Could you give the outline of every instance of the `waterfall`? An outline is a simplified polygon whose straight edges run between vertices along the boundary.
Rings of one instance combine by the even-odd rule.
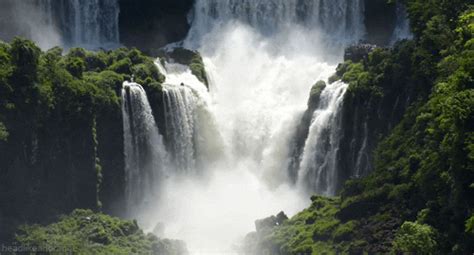
[[[365,120],[363,126],[363,138],[362,142],[361,147],[357,153],[357,158],[355,163],[354,170],[352,176],[358,178],[366,175],[370,172],[371,166],[368,149],[368,138],[369,134],[368,124],[368,120]]]
[[[196,98],[191,89],[184,86],[166,86],[163,93],[163,99],[165,106],[166,134],[167,138],[171,141],[172,153],[174,157],[174,161],[179,171],[190,172],[195,170],[195,159],[194,136],[195,131],[194,126],[194,118],[196,103]]]
[[[104,47],[109,44],[118,44],[119,40],[118,25],[119,7],[118,0],[90,0],[86,1],[82,0],[68,0],[62,10],[58,12],[61,22],[59,26],[68,31],[66,35],[67,42],[73,45],[83,45],[91,47],[95,47],[99,46]],[[71,13],[64,10],[72,9],[72,13]]]
[[[362,39],[365,34],[364,18],[364,0],[358,0],[349,1],[345,0],[274,0],[196,0],[194,10],[190,15],[190,19],[193,25],[189,34],[189,41],[197,41],[201,40],[203,35],[210,31],[217,25],[230,21],[237,21],[247,24],[256,29],[260,32],[267,35],[298,25],[314,31],[318,31],[329,38],[336,39],[336,42],[350,43]]]
[[[32,22],[26,21],[21,21],[17,22],[20,30],[25,30],[25,32],[20,31],[18,32],[38,42],[43,48],[47,48],[59,45],[67,47],[105,48],[116,47],[119,43],[119,5],[118,0],[22,0],[20,1],[16,0],[13,3],[13,11],[22,17],[27,16],[31,17]],[[6,1],[14,1],[12,0],[3,0]]]
[[[340,111],[347,85],[341,82],[336,82],[326,87],[321,95],[319,104],[313,115],[308,136],[306,141],[301,159],[297,182],[302,187],[308,190],[319,194],[332,195],[336,194],[337,176],[337,156],[341,130],[340,116]]]
[[[156,186],[163,175],[167,164],[167,155],[162,138],[158,131],[146,93],[142,86],[136,83],[124,82],[122,90],[122,107],[124,134],[124,145],[126,181],[126,196],[127,208],[132,210],[138,210],[142,208],[143,203],[147,203],[148,199],[153,198]]]
[[[219,154],[222,148],[219,139],[214,139],[219,136],[210,107],[210,95],[208,94],[206,86],[193,75],[189,67],[175,63],[166,63],[162,65],[160,58],[155,63],[159,71],[166,76],[163,92],[163,97],[165,121],[165,136],[168,141],[168,147],[173,159],[174,165],[177,171],[183,174],[192,174],[197,172],[198,164],[205,160],[208,164],[215,156],[209,154]]]
[[[192,75],[188,67],[173,63],[156,62],[159,69],[167,77],[163,87],[163,106],[165,117],[165,140],[173,161],[172,171],[177,173],[164,181],[160,193],[163,197],[154,205],[154,210],[145,220],[151,230],[157,222],[166,222],[166,237],[185,240],[191,254],[232,254],[230,247],[254,227],[253,220],[266,217],[282,210],[291,215],[308,206],[310,192],[334,196],[337,186],[337,161],[341,124],[340,111],[347,85],[341,82],[326,86],[321,95],[321,101],[313,114],[296,178],[291,180],[287,172],[291,159],[291,146],[299,120],[307,108],[308,95],[313,85],[320,80],[327,80],[334,73],[336,66],[342,59],[344,46],[362,39],[365,33],[363,21],[364,1],[326,0],[196,0],[189,17],[192,24],[188,36],[181,45],[200,51],[208,74],[210,91]]]
[[[404,5],[398,2],[397,1],[396,12],[396,25],[392,35],[391,42],[392,45],[396,42],[400,40],[413,38],[413,34],[411,33],[410,26],[410,22],[408,18],[408,14]]]

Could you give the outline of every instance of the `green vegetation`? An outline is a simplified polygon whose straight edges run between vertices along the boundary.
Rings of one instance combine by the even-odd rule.
[[[432,254],[436,252],[437,244],[435,238],[435,232],[431,226],[414,222],[406,221],[400,228],[397,232],[395,238],[393,242],[393,250],[396,252],[410,252],[418,254]]]
[[[0,228],[0,239],[5,240],[15,227],[26,219],[36,222],[51,222],[57,215],[71,211],[75,208],[103,209],[108,211],[113,203],[119,203],[123,192],[124,173],[121,108],[121,88],[124,80],[130,80],[133,76],[158,103],[161,98],[161,85],[165,77],[157,71],[153,58],[146,56],[136,49],[128,49],[122,48],[111,51],[90,52],[80,48],[74,48],[65,53],[58,47],[42,52],[32,41],[16,38],[10,44],[0,43],[0,174],[0,200],[5,201],[0,208],[0,214],[5,225]]]
[[[8,137],[8,130],[7,132],[6,128],[3,123],[0,122],[0,141],[2,140],[6,140]]]
[[[353,234],[359,223],[356,221],[351,221],[343,223],[335,216],[339,209],[340,202],[340,198],[326,198],[318,196],[312,196],[312,205],[292,218],[273,228],[272,231],[257,231],[258,246],[250,247],[246,247],[252,252],[258,254],[320,254],[327,253],[331,254],[340,253],[347,253],[351,245],[358,242],[353,240],[354,236]]]
[[[180,64],[187,65],[191,70],[192,74],[196,76],[198,80],[205,84],[208,88],[209,83],[202,57],[199,52],[186,49],[182,48],[177,48],[172,51],[168,53],[161,52],[160,57],[167,58],[168,60],[172,60]]]
[[[310,97],[319,97],[324,89],[325,89],[326,85],[327,84],[323,81],[318,81],[311,89],[310,93]]]
[[[16,237],[17,241],[24,247],[41,250],[47,249],[47,252],[53,254],[58,253],[91,254],[147,254],[174,255],[185,254],[186,249],[183,243],[179,241],[167,240],[161,240],[151,234],[144,234],[135,221],[130,221],[122,220],[99,213],[94,213],[89,210],[85,210],[77,209],[68,216],[62,216],[58,222],[47,226],[31,225],[33,226],[22,226]]]
[[[311,109],[315,109],[318,105],[320,100],[320,98],[322,92],[326,87],[326,83],[323,81],[318,81],[317,83],[312,86],[310,93],[309,103],[308,107]]]
[[[344,186],[339,199],[327,199],[320,205],[321,198],[313,200],[312,206],[271,231],[255,246],[265,251],[271,250],[273,254],[372,253],[461,254],[466,254],[474,251],[474,163],[474,6],[468,5],[469,1],[405,0],[415,36],[415,40],[398,42],[393,48],[375,48],[367,57],[356,62],[348,61],[340,65],[331,82],[340,79],[349,84],[346,102],[369,102],[367,108],[381,107],[374,102],[394,102],[387,99],[401,95],[409,98],[409,104],[401,121],[379,143],[374,156],[375,169],[368,177],[348,181]]]

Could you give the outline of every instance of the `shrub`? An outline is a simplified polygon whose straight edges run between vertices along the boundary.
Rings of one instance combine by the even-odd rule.
[[[435,237],[435,232],[431,226],[424,224],[418,224],[420,223],[405,221],[397,232],[395,238],[393,242],[393,250],[396,252],[408,252],[418,254],[432,254],[436,252],[437,244]]]
[[[474,235],[474,215],[472,215],[466,222],[465,227],[466,225],[466,232],[472,235]]]
[[[68,58],[66,62],[66,69],[67,69],[69,73],[75,77],[80,79],[86,69],[86,66],[84,60],[78,57],[74,57],[72,58]]]
[[[355,228],[357,227],[358,223],[357,221],[349,221],[345,223],[338,225],[334,231],[333,232],[332,237],[333,237],[335,241],[345,241],[350,239],[351,235],[355,232]]]
[[[0,123],[0,141],[6,141],[8,137],[9,134],[6,127],[5,126],[1,121]]]
[[[124,58],[112,64],[109,68],[109,70],[113,71],[120,74],[131,74],[132,72],[131,67],[132,69],[132,61],[128,58]]]

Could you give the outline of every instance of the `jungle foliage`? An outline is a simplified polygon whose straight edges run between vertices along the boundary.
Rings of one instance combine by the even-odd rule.
[[[393,48],[374,48],[366,58],[341,64],[331,82],[341,79],[350,85],[346,97],[377,100],[404,91],[412,97],[401,121],[379,143],[374,156],[374,171],[365,178],[348,180],[343,187],[339,199],[313,198],[312,206],[260,237],[259,248],[272,254],[370,253],[457,254],[466,254],[474,250],[474,89],[474,6],[469,5],[470,1],[416,0],[405,0],[415,39],[398,42]]]
[[[133,76],[149,93],[159,97],[164,76],[157,71],[153,58],[146,56],[136,49],[121,48],[117,50],[92,52],[79,48],[74,48],[65,52],[58,47],[42,52],[32,41],[16,38],[9,44],[0,42],[0,198],[0,240],[7,240],[17,225],[27,222],[49,222],[62,213],[67,213],[76,208],[102,209],[109,211],[113,205],[119,202],[123,192],[124,172],[121,109],[121,88],[124,80],[130,80]]]

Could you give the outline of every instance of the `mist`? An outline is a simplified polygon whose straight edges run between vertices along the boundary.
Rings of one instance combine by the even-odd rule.
[[[2,28],[0,31],[0,38],[9,41],[17,36],[25,37],[34,41],[41,49],[45,50],[55,46],[59,46],[63,44],[60,34],[47,10],[43,10],[31,0],[2,0],[0,3],[0,27]]]
[[[168,63],[163,67],[157,62],[160,70],[166,74],[165,90],[180,89],[181,93],[192,93],[193,99],[186,104],[192,106],[194,117],[192,123],[180,123],[194,130],[195,137],[189,141],[179,136],[172,142],[180,144],[191,143],[195,151],[196,165],[190,173],[169,164],[165,177],[158,185],[157,196],[147,199],[147,204],[136,217],[144,228],[160,236],[184,240],[191,254],[235,254],[245,235],[255,230],[254,221],[283,211],[290,217],[310,204],[310,192],[289,181],[287,172],[292,138],[301,117],[306,108],[310,89],[316,81],[328,79],[335,69],[333,62],[338,60],[342,54],[342,47],[326,48],[319,33],[299,26],[288,27],[270,36],[264,36],[257,30],[245,24],[233,21],[216,27],[204,36],[200,42],[187,41],[202,53],[210,81],[211,92],[207,91],[206,87],[193,76],[188,68],[178,64]]]

